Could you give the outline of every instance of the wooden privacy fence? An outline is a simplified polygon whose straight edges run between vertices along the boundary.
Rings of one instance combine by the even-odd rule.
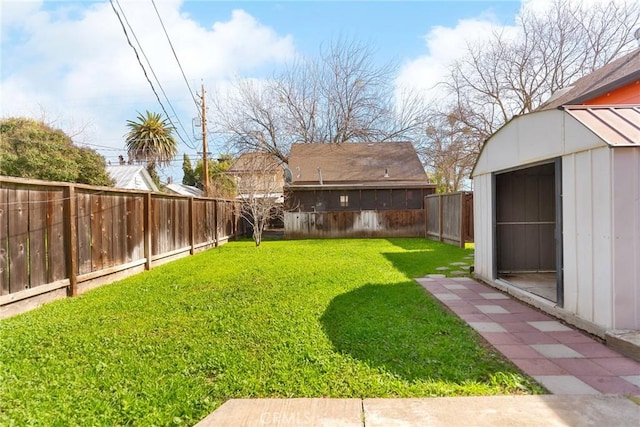
[[[426,223],[426,232],[427,238],[464,247],[465,243],[469,242],[473,242],[473,192],[454,192],[456,193],[438,194],[429,195],[425,197]]]
[[[238,206],[236,201],[181,196],[61,183],[0,177],[0,318],[37,306],[48,300],[75,295],[96,286],[227,241],[237,233]]]
[[[285,212],[284,218],[285,238],[289,239],[310,238],[339,238],[384,237],[424,237],[424,212],[421,208],[411,210],[374,210],[327,212]]]

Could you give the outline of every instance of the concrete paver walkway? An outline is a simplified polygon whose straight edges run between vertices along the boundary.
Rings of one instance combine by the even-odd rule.
[[[553,394],[611,394],[640,395],[640,363],[619,354],[587,335],[563,324],[552,317],[511,298],[489,286],[468,278],[446,278],[440,275],[431,275],[417,280],[424,288],[477,331],[500,352],[527,374],[533,377]]]
[[[548,315],[526,305],[486,285],[465,277],[447,278],[442,275],[430,275],[415,280],[454,313],[464,320],[500,352],[527,374],[533,377],[553,394],[540,396],[499,396],[409,399],[234,399],[227,402],[199,423],[199,427],[228,426],[463,426],[581,426],[585,425],[640,426],[640,364],[613,351],[590,336],[565,325]]]

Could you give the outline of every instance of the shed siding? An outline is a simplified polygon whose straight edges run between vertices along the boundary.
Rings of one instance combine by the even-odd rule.
[[[568,155],[563,158],[563,200],[564,290],[564,309],[575,314],[584,319],[609,329],[612,325],[611,226],[611,150],[605,146],[597,149]]]
[[[640,148],[621,148],[614,149],[613,186],[613,197],[614,203],[613,218],[614,222],[613,264],[613,277],[615,285],[613,298],[614,308],[614,329],[640,329],[640,161]]]
[[[493,280],[493,241],[494,237],[493,230],[493,207],[491,202],[492,184],[492,174],[484,174],[479,176],[474,177],[474,229],[475,251],[474,271],[476,275],[487,281]]]

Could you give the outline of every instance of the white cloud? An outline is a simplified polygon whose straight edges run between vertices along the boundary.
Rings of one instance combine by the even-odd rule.
[[[396,87],[421,92],[429,99],[442,96],[443,92],[438,84],[447,78],[449,65],[463,56],[469,43],[480,43],[484,40],[488,40],[492,33],[497,31],[510,32],[516,31],[515,27],[511,26],[500,25],[492,14],[484,14],[476,18],[460,20],[455,27],[448,27],[438,26],[431,28],[424,37],[427,53],[403,64],[396,80]]]
[[[500,23],[494,15],[489,12],[472,19],[459,20],[454,27],[447,27],[437,26],[430,28],[424,37],[426,50],[425,54],[412,59],[403,64],[396,80],[397,94],[403,91],[420,92],[429,100],[436,99],[443,96],[443,91],[439,89],[438,83],[446,80],[450,64],[463,55],[467,47],[467,43],[476,44],[488,39],[495,32],[514,37],[520,29],[513,23],[506,24]],[[553,4],[555,0],[521,0],[520,15],[525,11],[541,15],[547,11]],[[598,4],[622,3],[626,0],[569,0],[577,3],[581,3],[588,6]],[[514,16],[513,22],[517,22],[518,17]]]
[[[49,117],[59,118],[58,123],[63,130],[70,121],[91,123],[90,143],[122,149],[126,120],[135,118],[137,111],[160,109],[109,2],[82,4],[2,1],[2,28],[1,116],[30,116],[38,118],[44,112]],[[201,79],[211,86],[234,75],[258,71],[263,67],[283,62],[294,56],[295,49],[292,37],[280,35],[242,10],[236,10],[224,22],[211,22],[207,28],[180,11],[182,0],[155,2],[192,89],[199,91]],[[150,2],[119,2],[134,33],[127,26],[130,39],[135,45],[134,32],[158,78],[187,130],[191,131],[191,117],[198,113],[153,7]],[[149,75],[164,103],[160,89],[148,69]],[[142,62],[147,66],[143,53],[139,51]],[[179,151],[195,151],[182,146]]]

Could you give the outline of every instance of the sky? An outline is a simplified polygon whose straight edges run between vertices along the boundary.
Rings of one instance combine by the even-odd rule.
[[[463,51],[466,40],[477,40],[495,29],[512,28],[522,7],[537,7],[549,0],[457,1],[211,1],[153,0],[67,1],[2,0],[0,13],[2,26],[0,52],[0,117],[29,117],[44,121],[67,132],[78,145],[94,148],[115,165],[120,154],[126,156],[125,144],[126,122],[147,111],[163,112],[117,17],[122,19],[132,42],[143,47],[137,52],[165,108],[178,128],[179,154],[170,168],[160,171],[164,180],[171,176],[180,183],[182,154],[187,153],[194,163],[203,147],[191,122],[198,114],[198,94],[204,84],[209,98],[237,78],[265,79],[297,56],[317,56],[321,48],[340,38],[349,38],[364,43],[372,49],[377,64],[392,62],[398,67],[393,85],[426,90],[444,78],[447,65]],[[210,135],[209,150],[215,156],[223,147],[216,135]]]

